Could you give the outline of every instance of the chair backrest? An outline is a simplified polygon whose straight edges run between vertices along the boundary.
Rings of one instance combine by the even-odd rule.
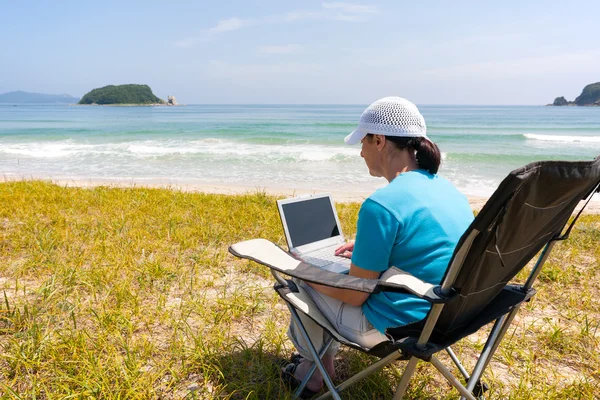
[[[473,234],[477,233],[469,248],[453,286],[458,294],[445,305],[432,334],[432,341],[436,343],[443,342],[472,322],[506,286],[548,242],[559,237],[572,213],[581,200],[590,196],[600,183],[600,156],[591,162],[573,162],[547,161],[531,163],[510,173],[502,182],[461,238],[452,259],[456,258],[462,246],[468,246]],[[392,336],[415,335],[422,325],[421,321],[410,326],[392,329]]]

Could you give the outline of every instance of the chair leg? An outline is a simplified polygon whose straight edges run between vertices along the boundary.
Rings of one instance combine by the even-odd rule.
[[[358,381],[382,369],[387,365],[395,361],[404,354],[400,351],[395,351],[387,356],[372,364],[368,367],[349,378],[345,381],[337,386],[336,389],[338,393],[344,390]],[[330,397],[330,393],[326,393],[316,399],[317,400],[324,400]]]
[[[446,349],[452,360],[463,376],[467,384],[471,378],[469,374],[458,358],[451,349],[450,347],[446,348]],[[475,386],[471,391],[479,400],[484,400],[483,393],[490,389],[487,385],[479,380],[477,380]],[[461,396],[461,400],[465,398]]]
[[[302,323],[297,311],[293,307],[289,307],[292,317],[297,325],[310,353],[313,358],[314,362],[319,369],[322,375],[324,382],[331,393],[332,397],[336,400],[341,400],[340,394],[336,391],[335,387],[322,362],[317,351],[312,343],[304,326]],[[300,393],[295,393],[296,399]]]
[[[460,362],[460,361],[453,351],[450,347],[447,347],[446,350],[452,360],[461,373],[465,379],[465,380],[469,380],[470,376],[469,374],[464,367]]]
[[[297,397],[302,393],[308,382],[316,370],[318,364],[314,363],[309,369],[306,375],[302,381],[298,386],[294,395]],[[320,350],[319,355],[320,360],[324,355],[333,342],[333,338],[330,338],[324,345],[322,349]],[[287,304],[291,314],[293,307],[289,304]]]
[[[304,389],[317,368],[317,364],[313,362],[313,364],[309,369],[306,375],[298,387],[296,391],[296,394],[300,394]],[[333,342],[333,338],[330,338],[325,344],[324,346],[319,353],[319,359],[322,359],[327,350]]]
[[[521,306],[516,306],[511,312],[500,317],[495,323],[492,329],[480,356],[469,379],[467,388],[471,394],[473,391],[479,382],[482,374],[493,356],[520,307]],[[464,400],[463,396],[460,400]]]
[[[431,356],[431,364],[435,366],[446,379],[461,393],[463,397],[469,400],[477,400],[468,389],[463,386],[456,378],[435,356]]]
[[[393,398],[395,400],[401,400],[405,393],[408,387],[411,378],[414,373],[416,367],[419,360],[418,358],[413,356],[410,359],[404,371]]]

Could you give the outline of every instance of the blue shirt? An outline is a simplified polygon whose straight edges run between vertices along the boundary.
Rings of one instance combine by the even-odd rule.
[[[449,181],[437,175],[433,175],[424,170],[417,170],[402,173],[385,187],[378,190],[363,203],[359,212],[355,245],[352,256],[353,264],[367,270],[383,272],[393,266],[405,271],[426,282],[436,284],[440,283],[458,241],[473,219],[473,213],[467,200]],[[380,332],[384,332],[386,328],[404,325],[423,319],[431,307],[430,303],[413,295],[387,292],[370,295],[361,308],[369,322]]]

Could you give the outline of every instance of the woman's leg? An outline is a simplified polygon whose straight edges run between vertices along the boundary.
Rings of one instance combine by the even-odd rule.
[[[288,336],[303,359],[298,365],[294,371],[294,375],[298,380],[302,380],[313,365],[313,359],[296,323],[292,319],[288,331]],[[298,315],[313,345],[319,354],[327,342],[331,337],[323,328],[303,313],[299,311]],[[321,294],[299,280],[295,280],[296,284],[306,290],[309,295],[323,314],[332,315],[341,306],[342,302]],[[334,339],[321,360],[325,368],[332,379],[335,378],[334,357],[338,350],[340,344]],[[320,391],[323,385],[323,380],[320,371],[317,369],[307,384],[307,388],[315,392]]]
[[[319,325],[303,313],[299,312],[298,314],[309,337],[317,352],[321,351],[325,344],[330,339],[330,335]],[[296,323],[292,320],[288,329],[288,336],[298,352],[303,358],[313,361],[313,359]],[[333,341],[328,349],[326,354],[335,355],[339,347],[339,342]]]
[[[389,340],[386,336],[373,327],[364,314],[361,307],[356,307],[344,302],[338,312],[336,322],[334,325],[337,331],[345,338],[365,348],[369,349],[380,343]]]
[[[317,291],[304,283],[300,281],[296,283],[303,288],[315,303],[319,310],[342,336],[352,342],[366,348],[371,348],[380,342],[388,340],[386,336],[374,328],[365,317],[361,306],[357,307],[332,298]],[[319,325],[303,313],[299,313],[301,319],[307,330],[307,332],[317,351],[321,350],[325,342],[329,339],[330,335]],[[295,325],[292,323],[288,332],[291,340],[303,357],[312,360],[305,343]],[[335,355],[339,347],[339,343],[334,341],[326,353]]]
[[[295,283],[300,287],[306,291],[323,315],[333,324],[339,311],[342,306],[342,302],[320,293],[307,285],[302,281],[294,279]],[[317,352],[320,352],[331,336],[319,325],[302,312],[298,312],[300,318]],[[296,324],[292,319],[288,331],[288,335],[300,355],[304,358],[312,361],[312,357],[300,332]],[[334,340],[328,349],[326,354],[335,355],[339,348],[339,343]]]
[[[370,348],[388,338],[372,327],[362,312],[362,308],[353,306],[322,294],[300,281],[295,282],[304,289],[313,300],[321,312],[343,337],[364,347]],[[292,322],[287,334],[298,351],[305,359],[297,366],[294,376],[301,381],[312,365],[312,358],[296,324]],[[299,313],[300,317],[315,348],[319,353],[330,336],[326,331],[303,313]],[[334,378],[334,367],[333,362],[335,354],[339,348],[339,343],[334,340],[322,359],[327,372]],[[310,390],[319,391],[323,385],[322,376],[317,369],[307,386]]]

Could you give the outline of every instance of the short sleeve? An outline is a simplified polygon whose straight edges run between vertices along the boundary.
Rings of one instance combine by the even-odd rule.
[[[389,267],[391,251],[394,245],[400,224],[397,218],[384,207],[373,200],[367,199],[361,207],[358,218],[355,245],[352,256],[352,263],[360,268],[373,271],[386,271]]]

